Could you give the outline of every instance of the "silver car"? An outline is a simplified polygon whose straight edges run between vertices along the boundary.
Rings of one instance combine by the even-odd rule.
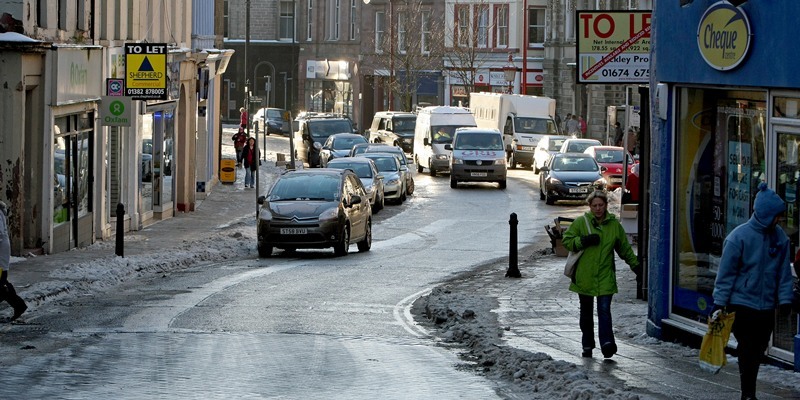
[[[367,152],[360,156],[366,158],[373,160],[379,172],[384,178],[384,194],[387,201],[393,201],[399,204],[403,203],[406,199],[406,194],[405,181],[401,167],[399,162],[395,155],[388,153],[371,153]]]
[[[400,162],[402,171],[403,170],[406,183],[406,195],[412,195],[415,187],[413,178],[409,164],[410,164],[408,158],[401,147],[382,144],[369,144],[364,152],[378,152],[394,154]]]
[[[380,174],[373,160],[362,157],[344,157],[330,160],[327,165],[328,168],[341,169],[349,169],[355,172],[361,181],[369,197],[373,214],[384,208],[385,197],[383,180],[384,176]]]

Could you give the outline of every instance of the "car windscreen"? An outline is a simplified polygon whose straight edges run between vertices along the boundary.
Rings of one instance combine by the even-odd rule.
[[[273,109],[269,110],[267,110],[267,117],[270,119],[282,120],[283,116],[281,110]]]
[[[587,148],[592,146],[601,145],[599,141],[594,142],[588,141],[575,141],[568,144],[567,152],[576,153],[583,153]]]
[[[380,157],[370,157],[375,163],[378,171],[383,172],[398,172],[398,165],[395,158],[391,156],[382,156]]]
[[[590,157],[555,157],[553,164],[552,171],[597,171],[598,169],[597,165]]]
[[[595,157],[596,161],[600,163],[623,163],[623,152],[620,150],[597,150]]]
[[[393,132],[406,135],[413,135],[415,129],[416,121],[416,117],[396,117],[392,119],[393,128],[392,126]]]
[[[279,179],[272,188],[268,197],[269,201],[294,200],[319,200],[332,201],[339,198],[339,193],[340,179],[337,175],[319,174],[298,174],[284,176]]]
[[[349,169],[355,172],[359,178],[373,178],[372,171],[369,165],[362,162],[349,162],[333,160],[327,164],[327,168],[344,169]]]
[[[456,137],[454,147],[454,149],[463,150],[495,150],[502,151],[504,148],[502,139],[499,134],[484,134],[460,133]]]
[[[316,139],[323,139],[323,140],[333,134],[340,133],[352,133],[352,128],[350,122],[347,120],[336,119],[326,120],[323,119],[317,120],[308,121],[309,134]]]
[[[355,145],[361,143],[367,143],[366,139],[360,136],[355,136],[351,137],[347,137],[345,138],[335,137],[331,147],[335,150],[350,150]]]
[[[544,134],[558,134],[557,128],[552,119],[518,117],[514,119],[515,131],[519,133]]]
[[[551,151],[557,151],[561,148],[563,144],[566,139],[562,138],[557,138],[559,139],[550,139],[549,141],[549,145],[548,150]]]
[[[462,127],[455,125],[443,125],[439,126],[433,125],[435,126],[431,126],[431,133],[432,143],[439,144],[445,144],[452,143],[452,139],[457,128]]]

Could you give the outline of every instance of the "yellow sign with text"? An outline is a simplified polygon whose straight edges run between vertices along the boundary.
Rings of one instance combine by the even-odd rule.
[[[126,95],[140,100],[151,99],[166,99],[167,75],[167,44],[135,43],[125,45],[126,69],[125,85]]]
[[[740,65],[747,55],[750,48],[752,31],[746,14],[740,9],[725,1],[720,1],[709,7],[704,14],[698,26],[697,39],[698,47],[702,56],[708,65],[715,69],[722,71],[730,70]]]

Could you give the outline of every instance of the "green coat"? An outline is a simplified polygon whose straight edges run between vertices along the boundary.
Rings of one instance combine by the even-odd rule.
[[[595,296],[614,294],[618,292],[614,258],[614,251],[633,269],[639,267],[638,260],[627,239],[624,229],[614,214],[608,213],[602,222],[598,223],[590,211],[581,216],[576,218],[564,233],[562,241],[565,248],[571,251],[584,251],[578,262],[575,281],[570,284],[569,290],[581,294]],[[581,237],[589,234],[584,219],[588,219],[591,226],[592,232],[600,236],[600,244],[584,248],[581,243]]]

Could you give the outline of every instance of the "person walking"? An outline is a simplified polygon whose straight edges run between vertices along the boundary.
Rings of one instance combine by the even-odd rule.
[[[622,147],[622,143],[624,135],[624,132],[621,126],[620,122],[615,122],[615,128],[614,126],[615,133],[614,142],[614,146]]]
[[[569,132],[569,127],[568,125],[572,118],[572,114],[571,113],[567,113],[565,118],[563,122],[562,130],[564,133],[565,134]]]
[[[641,269],[636,255],[628,242],[624,229],[614,214],[608,212],[608,198],[605,192],[597,190],[591,193],[587,198],[590,211],[576,218],[563,235],[562,242],[566,249],[574,252],[583,250],[574,278],[570,284],[569,290],[578,294],[580,307],[579,325],[582,335],[582,357],[592,357],[592,351],[595,347],[593,312],[594,308],[594,298],[597,298],[598,333],[602,353],[605,358],[610,358],[618,351],[612,329],[611,303],[613,294],[618,293],[614,255],[615,251],[631,268],[636,276],[637,282],[641,281]]]
[[[5,301],[12,307],[14,311],[12,316],[9,321],[15,321],[26,311],[28,307],[22,298],[18,296],[13,286],[8,280],[8,276],[10,265],[10,241],[8,227],[8,219],[10,212],[5,202],[0,201],[0,296],[0,302]]]
[[[248,113],[244,107],[240,107],[240,128],[245,129],[246,129],[249,121],[249,118]]]
[[[242,151],[242,158],[245,171],[245,188],[255,188],[255,175],[260,163],[260,150],[257,149],[256,139],[252,137],[248,139]]]
[[[588,129],[587,123],[583,116],[579,116],[578,118],[579,126],[580,133],[582,138],[586,138]]]
[[[580,131],[580,128],[578,120],[576,115],[572,115],[566,122],[567,134],[570,135],[577,137]]]
[[[748,221],[734,228],[724,241],[713,293],[713,305],[711,315],[718,310],[736,313],[731,331],[736,338],[740,379],[741,399],[756,399],[756,385],[760,363],[769,343],[775,323],[775,311],[779,308],[781,315],[788,315],[791,307],[793,279],[790,266],[791,254],[789,238],[778,224],[787,209],[782,198],[763,182],[759,184],[753,207],[753,213]]]
[[[232,140],[234,144],[235,152],[236,150],[237,167],[242,167],[242,150],[245,145],[247,141],[248,137],[243,128],[240,127],[237,133],[232,136]]]

